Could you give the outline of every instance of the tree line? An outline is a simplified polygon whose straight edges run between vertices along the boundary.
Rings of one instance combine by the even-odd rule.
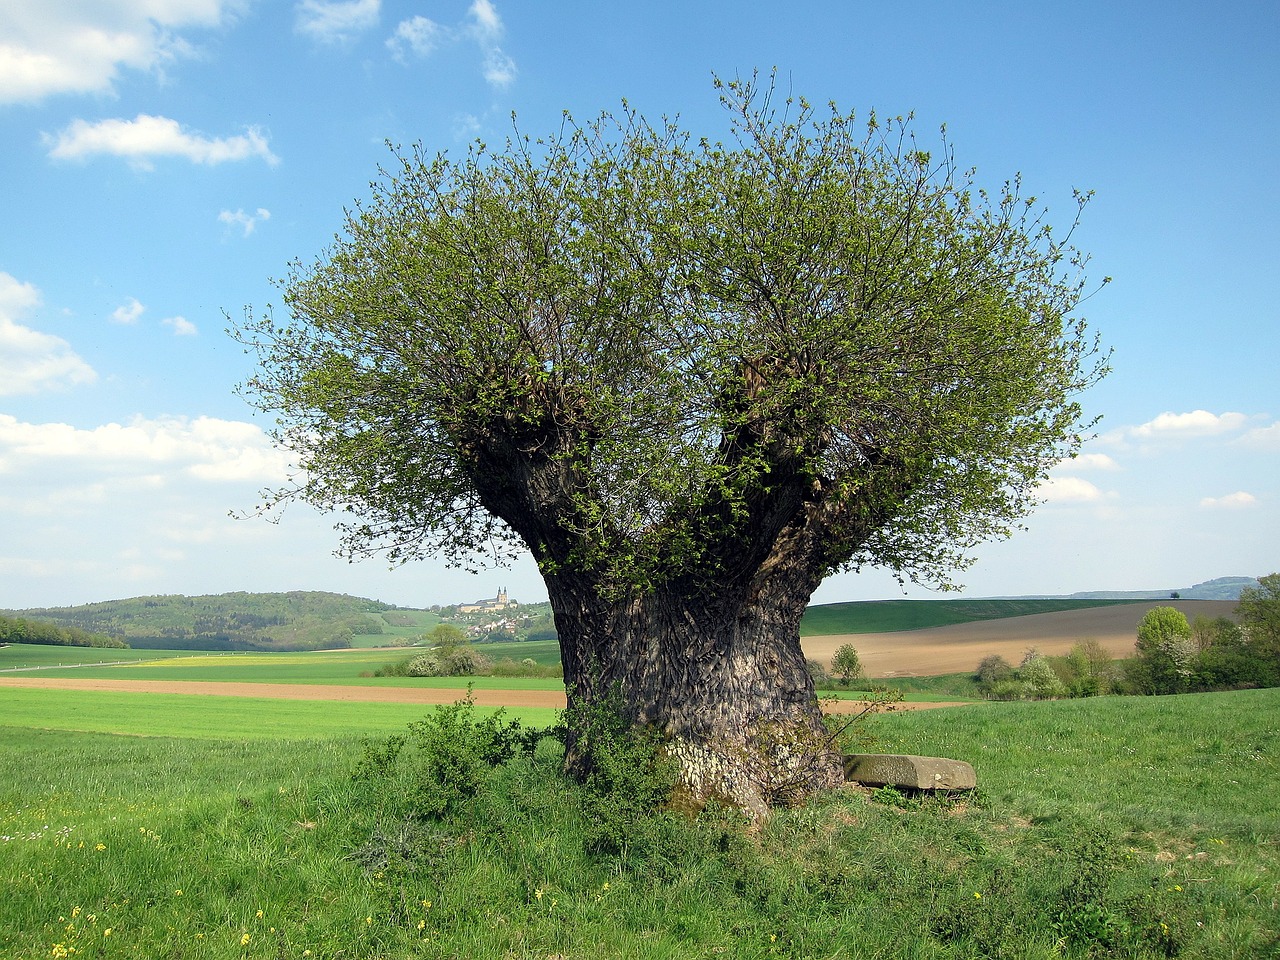
[[[111,648],[123,648],[129,646],[121,640],[75,627],[60,627],[53,624],[21,618],[0,617],[0,644],[14,643]]]
[[[1065,656],[1047,656],[1031,649],[1016,668],[999,655],[985,657],[973,676],[981,693],[994,699],[1046,699],[1107,694],[1154,695],[1280,686],[1280,573],[1273,573],[1241,592],[1234,619],[1198,617],[1191,621],[1175,607],[1155,607],[1148,611],[1138,625],[1134,657],[1117,662],[1095,639],[1080,641]]]

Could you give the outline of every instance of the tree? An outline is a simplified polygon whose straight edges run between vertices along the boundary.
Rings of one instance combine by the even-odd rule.
[[[1142,693],[1164,694],[1181,692],[1188,687],[1192,673],[1192,665],[1196,652],[1192,638],[1191,626],[1182,612],[1172,607],[1155,607],[1148,610],[1139,623],[1135,647],[1136,657],[1126,669],[1129,681]]]
[[[1054,670],[1048,659],[1036,650],[1032,649],[1025,655],[1017,672],[1017,679],[1022,688],[1023,696],[1029,699],[1051,699],[1065,696],[1069,690]]]
[[[1005,658],[997,654],[985,656],[980,662],[975,673],[975,679],[984,692],[990,693],[998,683],[1011,679],[1014,675],[1014,669]]]
[[[1074,311],[1083,294],[1082,259],[1046,226],[1015,178],[991,198],[957,167],[945,138],[936,154],[920,149],[904,121],[866,120],[786,100],[755,80],[717,85],[730,118],[728,144],[693,138],[673,123],[652,125],[629,109],[536,141],[518,133],[497,153],[479,143],[460,159],[401,151],[328,252],[313,263],[295,262],[282,284],[289,320],[248,312],[238,334],[259,358],[245,394],[276,419],[276,441],[295,455],[301,474],[264,503],[264,510],[294,498],[344,514],[341,549],[353,558],[385,550],[394,563],[432,556],[472,567],[530,551],[547,583],[570,692],[589,705],[618,690],[630,723],[659,729],[690,799],[720,797],[760,814],[784,783],[789,796],[840,782],[840,759],[827,749],[818,705],[799,641],[799,623],[812,592],[832,572],[879,564],[918,582],[947,587],[979,541],[1008,535],[1036,501],[1036,486],[1087,430],[1076,396],[1105,372],[1106,359]],[[571,733],[565,763],[580,776],[591,762]]]
[[[847,686],[855,679],[861,677],[863,670],[857,651],[853,645],[846,643],[837,649],[832,660],[832,670],[838,677],[843,685]]]
[[[1280,667],[1280,572],[1258,578],[1259,587],[1246,587],[1241,591],[1236,610],[1236,616],[1251,648],[1257,653],[1274,661]]]
[[[469,643],[469,637],[466,631],[454,624],[446,623],[438,623],[430,631],[423,635],[422,639],[430,646],[438,649],[441,656],[448,656],[453,654],[456,649]]]

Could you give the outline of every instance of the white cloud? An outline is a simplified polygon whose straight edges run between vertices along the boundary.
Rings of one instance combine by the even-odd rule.
[[[173,316],[175,317],[164,318],[160,321],[165,325],[170,326],[173,330],[175,336],[196,336],[198,332],[197,327],[191,322],[180,316]]]
[[[91,4],[78,0],[3,0],[0,4],[0,103],[35,102],[52,95],[110,93],[121,69],[162,72],[165,66],[197,52],[194,44],[179,32],[217,28],[231,19],[245,6],[244,0],[95,0]]]
[[[380,0],[304,0],[295,7],[297,31],[318,42],[330,44],[345,42],[377,25],[380,12]]]
[[[402,62],[406,61],[409,54],[422,58],[428,57],[443,42],[451,38],[450,31],[440,24],[426,17],[415,16],[400,23],[392,37],[387,40],[386,44],[395,59]]]
[[[41,303],[39,292],[32,284],[20,282],[7,273],[0,272],[0,388],[0,396],[28,394],[94,382],[98,375],[62,338],[35,330],[18,322],[18,318]]]
[[[227,210],[222,210],[218,216],[218,221],[230,226],[240,226],[243,230],[243,236],[247,237],[252,234],[259,223],[269,220],[271,215],[269,210],[259,207],[254,214],[248,214],[242,209],[238,209],[234,212]]]
[[[274,166],[280,160],[270,150],[267,139],[257,127],[250,127],[243,134],[224,138],[211,138],[184,130],[176,120],[164,117],[140,114],[133,120],[109,119],[91,123],[78,118],[56,135],[45,134],[43,138],[49,149],[49,156],[56,159],[80,160],[101,154],[123,157],[140,169],[150,169],[152,159],[160,157],[179,157],[198,164],[216,165],[225,162],[259,158]]]
[[[145,310],[144,306],[135,298],[130,297],[127,302],[114,310],[111,315],[112,322],[128,325],[135,324]]]
[[[1250,430],[1241,437],[1238,442],[1242,446],[1269,452],[1280,452],[1280,421],[1265,427],[1258,427]]]
[[[12,316],[33,308],[39,305],[41,301],[40,293],[35,286],[29,283],[20,282],[6,272],[0,271],[0,310],[7,316]]]
[[[1249,418],[1245,414],[1233,412],[1214,414],[1204,410],[1196,410],[1188,413],[1164,412],[1151,421],[1133,428],[1129,431],[1132,436],[1144,439],[1164,437],[1185,438],[1219,435],[1240,430],[1247,424]]]
[[[1049,503],[1080,503],[1101,501],[1105,496],[1101,490],[1089,481],[1076,477],[1052,477],[1039,486],[1039,491],[1044,500]]]
[[[1200,502],[1200,507],[1208,509],[1238,509],[1252,507],[1257,503],[1256,497],[1244,490],[1220,497],[1205,497]]]
[[[1079,472],[1092,471],[1114,471],[1120,468],[1113,458],[1106,454],[1092,453],[1085,453],[1071,459],[1061,461],[1056,468],[1061,471]]]
[[[518,72],[514,60],[503,51],[499,44],[504,32],[502,20],[490,0],[474,0],[468,12],[471,33],[479,44],[482,54],[482,68],[485,79],[493,86],[504,87],[513,82]]]
[[[0,472],[43,478],[75,475],[77,487],[89,487],[107,477],[129,475],[134,485],[153,487],[170,485],[184,476],[210,481],[249,480],[278,484],[288,476],[286,457],[255,424],[208,417],[135,418],[127,424],[109,423],[88,430],[61,423],[27,424],[10,415],[0,414]]]
[[[515,62],[499,48],[495,47],[484,51],[483,74],[487,82],[494,86],[504,87],[513,82],[517,74]]]

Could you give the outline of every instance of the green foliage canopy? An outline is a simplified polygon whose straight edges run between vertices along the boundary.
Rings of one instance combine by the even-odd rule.
[[[260,359],[245,394],[277,418],[276,440],[298,458],[297,482],[269,496],[264,510],[294,497],[343,514],[342,550],[353,557],[385,549],[394,562],[438,555],[468,567],[531,548],[543,572],[588,568],[623,593],[682,576],[708,584],[756,556],[743,545],[804,537],[816,580],[837,569],[879,564],[919,581],[946,587],[980,540],[1008,535],[1036,501],[1035,487],[1089,428],[1074,397],[1106,372],[1105,356],[1074,311],[1083,295],[1082,258],[1051,230],[1016,178],[991,196],[957,165],[944,135],[936,150],[921,149],[906,122],[818,109],[751,80],[717,85],[730,119],[727,142],[695,138],[672,121],[653,125],[628,108],[536,141],[518,133],[496,152],[479,142],[462,158],[402,150],[323,257],[294,264],[282,283],[289,319],[249,314],[238,333]],[[537,456],[555,465],[535,475],[520,473]]]

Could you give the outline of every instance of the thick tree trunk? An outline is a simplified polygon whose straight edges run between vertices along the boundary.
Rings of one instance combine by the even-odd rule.
[[[799,642],[799,622],[812,590],[799,587],[783,593],[775,577],[764,592],[765,583],[704,594],[673,584],[632,600],[603,601],[588,579],[576,574],[547,577],[561,643],[566,683],[571,695],[588,706],[616,693],[630,722],[659,729],[678,776],[676,801],[696,808],[713,799],[728,803],[760,818],[772,804],[795,802],[816,791],[839,785],[844,780],[841,759],[828,740],[810,675]],[[582,773],[585,761],[571,738],[566,762],[572,772]]]
[[[626,721],[658,730],[678,771],[678,798],[693,806],[720,799],[760,818],[772,804],[791,802],[843,782],[843,763],[828,738],[799,640],[799,625],[810,597],[824,575],[846,558],[877,523],[869,510],[855,516],[835,506],[824,483],[799,470],[785,443],[769,459],[768,479],[741,493],[713,493],[670,522],[674,542],[698,542],[701,552],[673,562],[671,576],[653,585],[628,585],[609,560],[610,549],[627,541],[599,524],[591,509],[595,486],[580,449],[584,435],[568,415],[517,415],[499,430],[478,429],[472,476],[486,508],[509,523],[539,561],[554,611],[569,694],[588,708],[618,694]],[[726,463],[776,445],[769,436],[745,426],[722,444]],[[590,758],[576,746],[572,729],[566,761],[571,772],[584,773]],[[845,525],[841,537],[828,538],[833,523]]]

